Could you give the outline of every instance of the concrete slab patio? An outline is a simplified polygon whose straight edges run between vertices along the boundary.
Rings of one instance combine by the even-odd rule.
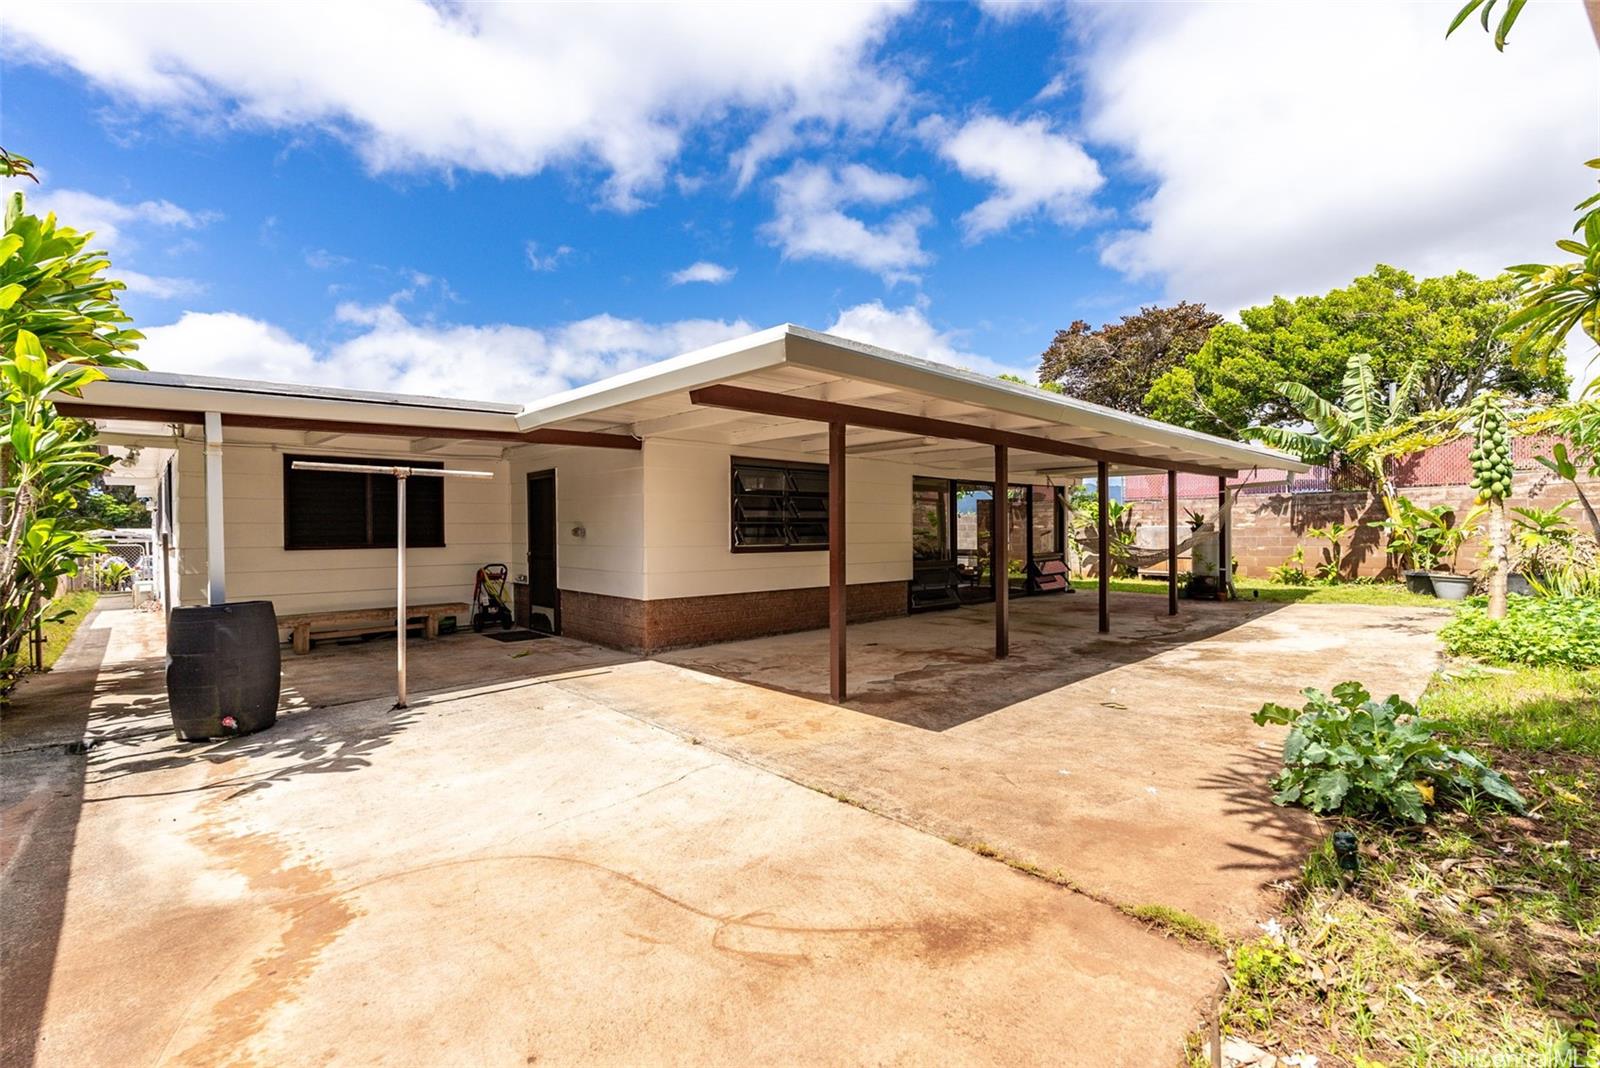
[[[822,702],[821,634],[765,639],[641,660],[558,638],[506,646],[469,634],[411,646],[415,707],[392,713],[386,693],[392,644],[378,642],[285,657],[286,713],[270,732],[196,747],[172,740],[160,691],[158,621],[116,609],[92,615],[55,674],[29,684],[0,732],[0,842],[5,910],[0,1058],[5,1064],[838,1062],[1149,1063],[1173,1059],[1219,974],[1213,954],[1132,921],[1111,904],[1170,903],[1235,926],[1263,914],[1262,882],[1298,861],[1296,819],[1260,801],[1269,739],[1240,718],[1262,700],[1357,672],[1377,684],[1414,692],[1432,665],[1429,613],[1203,605],[1170,622],[1152,599],[1118,598],[1116,636],[1092,636],[1092,609],[1065,597],[1014,606],[1014,660],[998,667],[984,656],[982,610],[851,627],[856,700],[841,708]],[[943,840],[947,836],[1059,870],[1082,894],[1021,873]],[[85,757],[60,747],[87,729],[105,739]]]

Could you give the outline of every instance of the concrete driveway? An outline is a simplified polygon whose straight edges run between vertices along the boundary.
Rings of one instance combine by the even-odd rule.
[[[1168,902],[1233,923],[1258,914],[1264,874],[1299,861],[1282,811],[1261,806],[1257,765],[1229,762],[1260,740],[1228,718],[1302,677],[1242,673],[1252,650],[1299,651],[1329,677],[1340,659],[1390,649],[1384,672],[1414,682],[1431,656],[1430,619],[1301,615],[1237,611],[1190,613],[1161,649],[1134,651],[1130,633],[1053,668],[1038,645],[1077,624],[1021,618],[1013,676],[974,654],[977,612],[851,628],[864,701],[839,709],[807,696],[810,634],[725,646],[645,662],[558,639],[506,647],[472,635],[413,646],[413,665],[444,688],[396,714],[384,698],[330,706],[323,695],[382,691],[390,646],[332,648],[285,662],[291,710],[262,735],[194,747],[172,741],[160,695],[158,623],[126,611],[97,611],[53,675],[30,684],[4,727],[0,804],[5,910],[0,1060],[9,1065],[367,1062],[395,1064],[926,1062],[1141,1064],[1174,1059],[1220,974],[1214,953],[1131,920],[1117,906]],[[969,848],[977,845],[1061,873],[1078,891],[1018,872]],[[982,713],[927,719],[936,689]],[[61,749],[86,727],[106,739],[85,757]],[[888,699],[886,679],[955,664],[903,682],[907,704]],[[919,661],[953,640],[968,660]],[[1333,646],[1303,644],[1341,620]],[[1200,679],[1226,679],[1198,703]]]

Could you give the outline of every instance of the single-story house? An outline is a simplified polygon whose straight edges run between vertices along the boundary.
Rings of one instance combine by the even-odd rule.
[[[1305,470],[1289,456],[791,325],[782,325],[527,403],[461,400],[117,369],[58,407],[97,422],[109,447],[135,454],[137,479],[155,503],[158,589],[167,607],[266,598],[282,616],[393,604],[396,479],[384,474],[299,470],[296,460],[479,470],[491,479],[408,479],[408,603],[467,601],[479,565],[505,562],[516,579],[520,614],[572,637],[640,652],[828,625],[834,630],[834,694],[844,695],[844,623],[979,600],[996,602],[996,653],[1005,656],[1007,598],[1063,589],[1064,489],[1094,478],[1103,498],[1111,476],[1178,471],[1227,479],[1258,466]],[[1007,485],[1006,508],[995,508],[995,485]],[[1176,557],[1176,516],[1167,525]]]

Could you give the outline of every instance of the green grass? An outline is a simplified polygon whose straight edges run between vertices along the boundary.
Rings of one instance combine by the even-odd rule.
[[[1276,603],[1293,603],[1298,602],[1430,607],[1439,608],[1443,604],[1437,598],[1410,593],[1401,583],[1355,582],[1332,585],[1286,586],[1255,579],[1239,578],[1234,582],[1242,600],[1257,600]],[[1128,593],[1167,594],[1167,583],[1162,580],[1130,579],[1113,579],[1110,584],[1112,591]],[[1073,587],[1084,590],[1096,589],[1097,579],[1072,579]]]
[[[1279,1055],[1313,1052],[1326,1064],[1600,1064],[1600,833],[1600,750],[1594,746],[1600,673],[1545,666],[1510,671],[1454,668],[1437,676],[1420,702],[1424,714],[1444,722],[1457,741],[1505,773],[1529,801],[1529,814],[1520,817],[1470,796],[1456,809],[1435,812],[1429,826],[1400,828],[1349,818],[1324,819],[1325,839],[1309,856],[1281,920],[1282,930],[1230,948],[1230,986],[1221,1007],[1222,1030]],[[1336,829],[1353,830],[1361,841],[1362,873],[1344,889],[1329,843]],[[1203,1032],[1190,1037],[1191,1061],[1208,1064]]]
[[[1446,722],[1462,737],[1481,739],[1498,748],[1542,752],[1566,751],[1600,757],[1600,668],[1582,671],[1558,667],[1492,668],[1470,666],[1454,669],[1435,678],[1422,698],[1418,709],[1428,718]]]
[[[54,664],[66,647],[78,627],[97,601],[99,595],[96,591],[85,590],[66,593],[51,603],[49,614],[55,614],[63,610],[69,610],[73,613],[58,621],[45,623],[42,628],[45,641],[43,652],[43,666],[47,670]]]

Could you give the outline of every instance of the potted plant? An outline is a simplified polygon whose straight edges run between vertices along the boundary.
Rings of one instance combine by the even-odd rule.
[[[1477,532],[1477,520],[1486,512],[1482,506],[1477,507],[1458,524],[1453,511],[1446,505],[1438,505],[1431,509],[1419,509],[1428,521],[1429,540],[1436,550],[1436,560],[1448,561],[1448,571],[1433,574],[1431,579],[1436,596],[1448,600],[1462,600],[1471,594],[1475,582],[1471,576],[1459,574],[1455,570],[1458,555],[1463,543]]]
[[[1367,524],[1385,531],[1387,536],[1387,552],[1400,572],[1409,592],[1425,596],[1434,595],[1433,572],[1437,562],[1434,527],[1424,521],[1425,511],[1405,497],[1396,497],[1394,510],[1387,519]]]

